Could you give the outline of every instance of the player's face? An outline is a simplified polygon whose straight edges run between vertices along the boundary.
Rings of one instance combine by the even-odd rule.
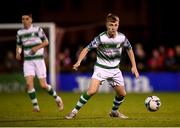
[[[31,25],[32,23],[32,18],[31,17],[27,15],[23,15],[22,18],[22,22],[24,26],[24,28],[28,29]]]
[[[119,21],[114,21],[116,22],[107,22],[106,26],[107,28],[108,34],[111,36],[115,36],[116,33],[118,29],[119,25]]]

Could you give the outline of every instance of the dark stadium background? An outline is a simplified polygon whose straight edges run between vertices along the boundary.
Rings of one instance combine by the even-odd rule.
[[[27,10],[32,11],[33,15],[34,21],[39,22],[47,22],[52,21],[56,23],[61,26],[66,27],[85,24],[89,24],[95,22],[103,22],[106,14],[109,12],[113,12],[119,15],[121,20],[120,27],[121,31],[126,31],[130,30],[135,32],[133,33],[140,33],[140,32],[144,33],[147,37],[141,37],[141,41],[148,43],[150,42],[155,46],[160,43],[168,45],[176,43],[179,43],[178,39],[179,21],[178,14],[179,10],[178,1],[151,0],[97,0],[99,1],[93,0],[89,1],[77,0],[55,0],[51,1],[45,0],[15,0],[11,1],[7,0],[0,3],[0,23],[9,23],[20,22],[20,16],[21,12]],[[134,34],[130,35],[130,39],[133,39]]]
[[[0,29],[0,99],[1,103],[0,108],[0,127],[19,127],[23,126],[28,127],[57,127],[76,126],[101,127],[114,126],[119,127],[123,126],[130,127],[134,126],[141,127],[145,127],[149,126],[156,127],[180,127],[180,121],[179,97],[180,87],[180,43],[179,34],[180,24],[179,15],[180,9],[178,0],[166,1],[168,0],[2,0],[0,4],[0,24],[15,23],[21,23],[21,14],[25,12],[32,12],[33,16],[33,22],[37,23],[48,22],[52,22],[56,24],[56,62],[57,84],[57,91],[64,101],[65,107],[64,112],[58,112],[57,108],[52,100],[45,91],[40,89],[36,78],[35,84],[37,91],[37,97],[39,101],[41,109],[41,113],[33,113],[31,103],[25,89],[26,88],[22,70],[22,61],[18,62],[15,58],[16,38],[16,30],[10,30]],[[111,92],[109,93],[99,93],[95,95],[81,111],[75,120],[68,121],[63,118],[74,106],[78,99],[82,91],[86,90],[93,70],[93,65],[95,61],[95,51],[90,52],[87,59],[83,61],[78,73],[72,70],[72,66],[75,62],[80,50],[85,46],[96,36],[101,32],[105,30],[105,21],[106,15],[111,12],[119,15],[120,19],[119,31],[125,34],[131,43],[135,52],[136,61],[141,76],[138,82],[130,72],[130,64],[126,54],[123,54],[120,66],[124,76],[127,92],[127,96],[125,101],[119,111],[129,116],[129,120],[122,120],[110,118],[108,114],[111,107],[114,94],[109,86],[101,86],[99,90],[103,92]],[[152,113],[147,111],[144,104],[144,100],[151,95],[155,95],[160,97],[162,105],[158,111]],[[47,66],[50,58],[46,57]],[[45,31],[48,36],[48,30]]]

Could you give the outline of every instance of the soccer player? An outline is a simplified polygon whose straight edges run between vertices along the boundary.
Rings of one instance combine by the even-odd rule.
[[[97,91],[101,83],[105,80],[109,81],[109,84],[113,87],[116,92],[116,94],[113,101],[112,109],[110,112],[110,117],[127,118],[129,118],[118,111],[120,105],[124,100],[124,98],[126,94],[123,77],[121,72],[119,68],[120,59],[122,51],[122,48],[125,48],[130,59],[131,64],[132,66],[131,70],[137,79],[139,76],[139,74],[137,69],[134,55],[131,44],[130,43],[124,34],[118,32],[119,22],[119,18],[117,15],[113,14],[108,14],[106,18],[106,25],[107,31],[103,32],[96,37],[95,36],[94,40],[81,51],[77,61],[73,66],[73,70],[77,70],[80,65],[82,60],[84,59],[87,54],[91,49],[96,48],[97,52],[97,60],[94,67],[94,72],[91,79],[90,84],[86,92],[85,92],[81,95],[79,100],[74,108],[70,113],[65,116],[66,119],[72,119],[76,116],[79,111],[87,102]]]
[[[27,13],[22,15],[22,20],[23,28],[19,29],[17,32],[17,39],[16,54],[16,58],[17,60],[21,60],[21,53],[23,49],[24,59],[23,68],[25,80],[26,80],[27,90],[33,106],[33,111],[35,112],[39,112],[40,110],[37,99],[34,86],[34,77],[37,76],[39,80],[40,84],[40,86],[44,89],[53,97],[54,97],[55,101],[56,102],[59,109],[59,110],[63,110],[63,103],[61,97],[57,95],[56,91],[53,89],[51,85],[47,84],[46,77],[46,67],[43,54],[44,54],[44,47],[48,46],[48,40],[42,28],[33,25],[32,22],[32,14]]]

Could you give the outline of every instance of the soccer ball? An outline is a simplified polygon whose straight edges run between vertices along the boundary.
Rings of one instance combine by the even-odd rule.
[[[161,104],[160,98],[156,96],[148,96],[145,100],[145,105],[148,111],[154,112],[158,110],[160,108]]]

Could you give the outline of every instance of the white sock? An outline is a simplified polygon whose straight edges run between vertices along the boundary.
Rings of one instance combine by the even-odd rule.
[[[47,85],[48,89],[47,87],[47,91],[50,91],[52,87],[49,85]]]
[[[78,111],[75,107],[72,111],[73,112],[78,113]]]

